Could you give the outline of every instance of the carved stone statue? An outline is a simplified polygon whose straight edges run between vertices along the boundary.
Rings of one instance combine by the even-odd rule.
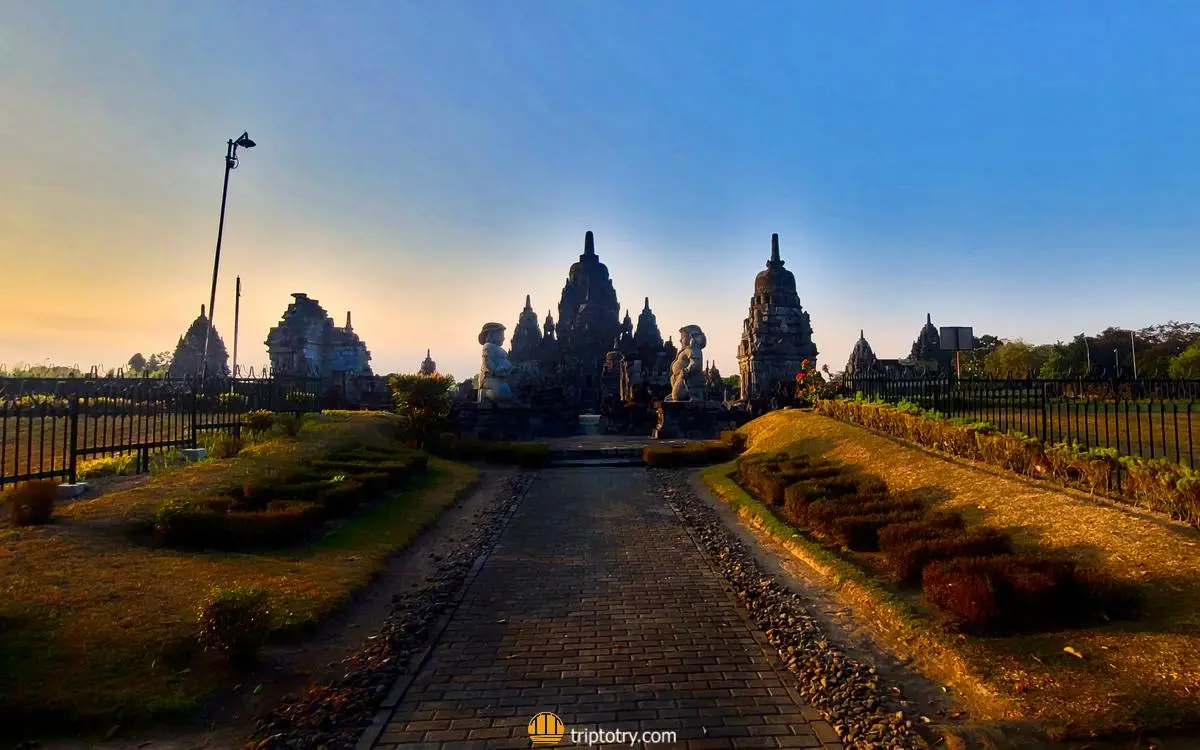
[[[512,402],[514,397],[507,380],[513,368],[508,355],[502,347],[505,336],[505,327],[498,323],[486,323],[478,336],[479,343],[483,346],[481,371],[478,376],[478,402],[496,404]]]
[[[705,375],[703,369],[703,349],[706,344],[706,338],[701,329],[693,324],[680,329],[680,345],[679,350],[671,366],[671,395],[668,400],[675,401],[702,400],[704,395]]]

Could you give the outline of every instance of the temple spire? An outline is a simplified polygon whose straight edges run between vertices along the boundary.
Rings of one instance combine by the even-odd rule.
[[[650,307],[648,299],[648,295],[644,300],[644,307],[642,312],[646,313],[650,312]]]
[[[205,306],[204,304],[201,304],[200,316],[201,318],[205,318],[206,317]]]
[[[592,231],[588,230],[585,235],[585,240],[584,257],[595,257],[594,237]]]
[[[524,311],[532,311],[531,303],[531,299],[529,293],[526,296],[525,306]]]
[[[777,264],[781,263],[779,247],[779,237],[778,233],[773,233],[771,240],[771,257],[770,262],[773,264]]]
[[[349,332],[352,328],[351,315],[351,311],[347,310],[346,317],[345,329]]]
[[[864,329],[860,329],[860,339],[865,339],[865,334]]]
[[[927,313],[927,319],[926,324],[928,325],[932,325],[931,317],[931,313]]]

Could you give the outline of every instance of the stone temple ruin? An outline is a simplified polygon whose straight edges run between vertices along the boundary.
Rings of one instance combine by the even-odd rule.
[[[600,415],[600,431],[638,435],[709,437],[750,417],[750,404],[767,399],[783,384],[790,386],[804,359],[814,363],[817,355],[808,314],[801,307],[793,274],[783,269],[777,235],[772,236],[772,251],[765,270],[758,274],[738,354],[743,386],[737,402],[730,403],[716,367],[703,361],[706,338],[699,325],[680,326],[678,347],[671,335],[665,341],[647,296],[636,322],[621,307],[608,268],[597,256],[593,232],[587,231],[579,259],[570,266],[557,306],[557,322],[552,309],[541,322],[528,294],[511,333],[511,351],[502,349],[508,331],[499,323],[486,323],[478,336],[482,352],[481,374],[458,385],[455,415],[459,430],[482,436],[521,438],[580,434],[580,414]]]
[[[849,377],[915,377],[947,373],[951,370],[953,353],[941,350],[939,329],[932,323],[931,314],[927,314],[926,320],[911,348],[909,357],[901,359],[882,359],[877,357],[862,331],[851,352],[845,370],[845,375]]]
[[[386,382],[375,376],[369,364],[371,356],[365,344],[353,330],[350,311],[346,313],[345,326],[338,327],[317,300],[309,298],[306,293],[292,293],[294,300],[285,311],[280,322],[269,332],[266,340],[271,370],[275,377],[293,377],[319,379],[325,392],[346,404],[361,405],[375,401],[380,393],[386,394]]]

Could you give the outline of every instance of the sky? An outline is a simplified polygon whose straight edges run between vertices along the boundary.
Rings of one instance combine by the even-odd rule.
[[[478,330],[488,320],[514,327],[527,293],[540,317],[554,308],[588,229],[634,319],[648,295],[664,336],[695,323],[708,333],[707,358],[730,375],[756,272],[764,267],[775,231],[813,326],[821,363],[841,369],[861,328],[880,357],[905,357],[925,318],[1007,338],[1049,342],[1103,329],[1200,318],[1196,282],[1200,275],[1200,4],[1181,1],[842,2],[578,0],[267,1],[3,0],[0,40],[0,362],[119,366],[133,354],[169,350],[209,299],[226,141],[246,130],[257,143],[230,176],[215,325],[232,348],[235,276],[242,277],[238,364],[260,367],[268,361],[263,341],[297,291],[316,297],[340,325],[349,309],[379,372],[413,372],[430,349],[441,370],[465,379],[479,368]]]

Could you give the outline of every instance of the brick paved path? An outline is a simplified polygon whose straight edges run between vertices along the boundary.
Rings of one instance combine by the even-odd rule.
[[[373,747],[381,749],[531,747],[526,724],[538,711],[553,711],[570,729],[676,730],[679,740],[671,747],[698,748],[782,747],[840,747],[831,728],[813,709],[800,706],[786,688],[776,661],[761,648],[723,586],[666,503],[651,494],[645,469],[545,469],[534,483],[488,561],[483,566],[427,662],[417,674]],[[572,746],[569,733],[557,747]]]

